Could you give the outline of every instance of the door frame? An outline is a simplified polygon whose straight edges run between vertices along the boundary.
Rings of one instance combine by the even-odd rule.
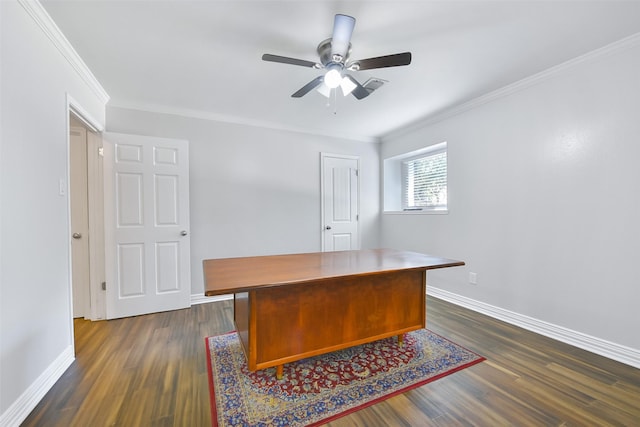
[[[104,238],[99,236],[104,236],[104,222],[103,193],[101,189],[103,180],[101,161],[96,161],[97,157],[88,156],[88,181],[89,253],[90,275],[89,296],[91,303],[89,312],[91,320],[100,320],[106,318],[106,307],[102,290],[102,282],[104,275]],[[71,325],[70,331],[73,331],[73,277],[71,273],[72,269],[71,224],[70,188],[71,173],[70,166],[71,145],[70,138],[71,122],[69,117],[73,114],[87,129],[87,135],[91,132],[98,136],[97,139],[87,137],[88,150],[98,150],[100,135],[104,130],[104,126],[89,114],[85,108],[67,92],[66,97],[66,107],[65,126],[67,139],[66,154],[67,160],[66,183],[60,182],[60,192],[65,191],[67,196],[67,222],[69,273],[69,317]],[[75,347],[73,332],[71,340]]]
[[[325,188],[324,181],[325,159],[330,158],[335,158],[347,160],[356,160],[358,175],[356,195],[358,209],[358,217],[360,213],[360,157],[355,155],[336,154],[323,152],[320,152],[320,195],[321,225],[320,229],[321,251],[325,252],[324,228],[326,223],[325,212]],[[360,222],[358,219],[357,224],[357,247],[361,248],[361,233]]]

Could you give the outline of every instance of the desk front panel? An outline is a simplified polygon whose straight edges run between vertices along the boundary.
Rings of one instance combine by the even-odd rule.
[[[242,340],[247,354],[250,370],[261,369],[400,334],[425,327],[425,301],[426,287],[424,270],[414,269],[380,273],[358,275],[264,288],[248,292],[248,301],[236,298],[236,324],[241,335],[245,335]]]

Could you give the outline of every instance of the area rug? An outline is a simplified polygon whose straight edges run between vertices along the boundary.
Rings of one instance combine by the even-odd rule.
[[[233,332],[205,339],[207,353],[212,419],[213,426],[312,426],[325,423],[483,361],[484,358],[426,329],[405,333],[404,344],[399,346],[396,338],[389,338],[339,351],[302,360],[284,365],[284,379],[276,380],[275,367],[250,373],[237,333]]]

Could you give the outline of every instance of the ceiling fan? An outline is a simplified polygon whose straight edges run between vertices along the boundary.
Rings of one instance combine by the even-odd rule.
[[[350,42],[355,24],[355,18],[338,13],[335,17],[332,37],[321,42],[316,49],[321,61],[317,62],[269,54],[264,54],[261,60],[326,70],[325,74],[317,77],[291,95],[295,98],[299,98],[316,88],[324,95],[329,97],[332,89],[341,88],[344,96],[351,94],[359,100],[364,98],[385,82],[379,79],[372,79],[363,85],[346,72],[409,65],[412,58],[411,53],[407,52],[358,60],[350,60],[351,46]]]

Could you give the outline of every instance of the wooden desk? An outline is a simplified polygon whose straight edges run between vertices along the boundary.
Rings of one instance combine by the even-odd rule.
[[[234,317],[236,326],[248,363],[249,369],[253,371],[275,366],[278,378],[282,378],[283,364],[309,357],[397,335],[401,339],[403,333],[426,327],[426,270],[464,265],[464,262],[404,251],[385,249],[297,254],[204,260],[205,296],[234,294]]]

